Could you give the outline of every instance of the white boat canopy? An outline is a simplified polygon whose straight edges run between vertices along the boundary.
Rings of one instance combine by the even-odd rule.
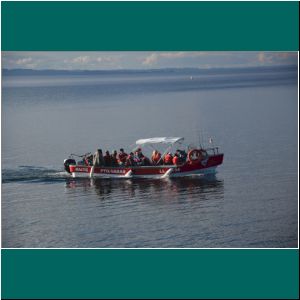
[[[172,144],[183,141],[185,139],[182,137],[153,137],[155,138],[141,139],[137,140],[136,143],[137,145],[154,144],[160,144],[158,143],[167,144]]]

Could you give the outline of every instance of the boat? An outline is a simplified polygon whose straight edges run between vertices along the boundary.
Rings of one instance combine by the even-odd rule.
[[[217,166],[222,165],[224,154],[219,152],[219,147],[214,147],[206,148],[199,146],[198,148],[191,146],[187,146],[187,156],[186,160],[177,165],[164,165],[161,160],[156,164],[147,165],[113,166],[93,166],[91,161],[87,161],[87,157],[92,157],[91,153],[87,153],[82,155],[71,154],[68,159],[64,159],[64,164],[65,170],[75,178],[79,177],[108,178],[122,178],[126,179],[133,178],[160,178],[160,179],[173,177],[196,176],[204,176],[208,174],[215,174]],[[162,157],[172,150],[174,146],[179,144],[181,148],[184,138],[182,137],[153,137],[155,138],[140,139],[136,141],[136,147],[143,150],[147,147],[154,149],[159,146],[166,146],[166,148],[161,156]],[[74,157],[78,156],[82,161],[76,161]]]

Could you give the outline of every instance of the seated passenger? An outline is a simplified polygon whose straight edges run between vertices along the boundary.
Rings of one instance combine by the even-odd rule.
[[[97,150],[94,155],[93,160],[93,165],[96,166],[102,166],[104,165],[104,161],[102,151],[101,149],[97,149]]]
[[[187,153],[183,150],[178,150],[180,149],[176,150],[176,152],[178,155],[180,163],[185,163],[187,158]]]
[[[151,162],[149,158],[145,156],[143,156],[142,161],[142,165],[145,166],[150,166],[151,164]]]
[[[151,158],[152,163],[154,164],[155,162],[155,158],[157,154],[157,150],[153,150]]]
[[[167,165],[172,165],[173,156],[172,155],[169,151],[164,157],[164,164]]]
[[[157,165],[161,159],[161,154],[156,150],[154,150],[152,154],[151,160],[152,160],[153,165]]]
[[[104,157],[104,165],[107,166],[111,166],[111,156],[109,152],[110,151],[106,151],[106,153]]]
[[[134,153],[135,156],[139,157],[143,156],[141,148],[137,148]]]
[[[134,156],[134,160],[135,164],[139,166],[142,165],[144,156],[142,153],[140,148],[139,148],[135,151]]]
[[[176,165],[180,164],[179,158],[177,153],[175,153],[172,161],[173,165]]]
[[[111,156],[111,165],[114,166],[118,166],[117,152],[118,151],[114,150]]]
[[[93,164],[93,155],[91,154],[85,157],[85,164],[88,166],[92,166]]]
[[[124,152],[124,149],[122,148],[121,147],[120,152],[118,155],[118,161],[119,165],[125,165],[128,154]]]
[[[134,164],[134,154],[131,152],[127,157],[126,159],[125,166],[134,166],[135,162]]]

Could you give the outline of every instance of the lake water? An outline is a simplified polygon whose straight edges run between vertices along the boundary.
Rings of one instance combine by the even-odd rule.
[[[148,72],[112,72],[90,75],[81,74],[17,76],[4,75],[2,86],[2,247],[79,247],[83,248],[128,247],[189,247],[193,248],[228,247],[298,247],[298,199],[297,186],[298,162],[297,145],[298,141],[297,116],[298,108],[297,91],[297,69],[293,67],[204,71],[190,70],[167,70]],[[123,147],[128,152],[137,139],[156,136],[184,136],[187,143],[205,143],[212,137],[215,145],[224,153],[224,164],[219,167],[216,176],[205,179],[191,178],[156,180],[95,180],[71,179],[63,170],[63,161],[71,153],[93,152],[99,147],[109,151]]]

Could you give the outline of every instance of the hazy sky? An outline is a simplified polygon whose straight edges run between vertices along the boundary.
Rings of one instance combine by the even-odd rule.
[[[2,68],[6,68],[10,69],[17,68],[43,69],[86,70],[123,69],[136,69],[159,68],[173,68],[192,67],[199,68],[257,66],[270,65],[298,65],[298,52],[186,52],[182,51],[164,52],[78,52],[74,51],[54,52],[55,51],[47,52],[23,52],[19,51],[17,52],[2,52]]]

